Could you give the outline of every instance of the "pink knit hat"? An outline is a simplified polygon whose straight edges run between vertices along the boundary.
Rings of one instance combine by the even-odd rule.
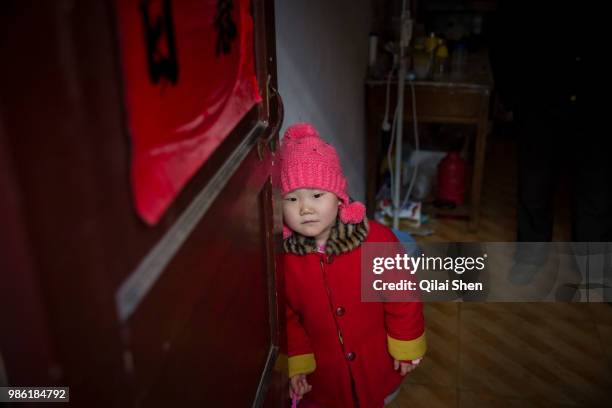
[[[347,182],[342,170],[336,150],[328,143],[321,139],[316,129],[308,123],[298,123],[291,126],[286,130],[280,150],[280,173],[281,191],[283,195],[300,188],[307,188],[320,189],[334,193],[340,200],[339,214],[340,220],[344,223],[356,224],[362,221],[365,215],[365,206],[359,202],[350,202],[346,192]],[[291,230],[284,225],[283,235],[285,239],[292,234]]]

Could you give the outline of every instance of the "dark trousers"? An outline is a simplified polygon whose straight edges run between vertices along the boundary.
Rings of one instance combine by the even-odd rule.
[[[583,242],[591,242],[612,241],[612,153],[608,146],[612,144],[612,139],[604,129],[586,130],[587,126],[573,106],[552,109],[533,108],[515,112],[518,128],[518,228],[517,241],[526,242],[544,242],[552,240],[553,226],[553,197],[558,177],[561,172],[567,172],[571,183],[572,241]]]

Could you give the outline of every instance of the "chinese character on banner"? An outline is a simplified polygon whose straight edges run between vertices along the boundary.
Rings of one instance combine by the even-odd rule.
[[[116,8],[128,125],[132,143],[131,164],[131,181],[138,214],[151,226],[157,222],[182,188],[250,109],[261,100],[255,75],[253,35],[253,23],[248,0],[115,0]]]

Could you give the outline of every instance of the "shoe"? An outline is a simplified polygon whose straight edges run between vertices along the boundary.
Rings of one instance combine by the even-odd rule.
[[[522,286],[530,284],[538,273],[542,269],[543,265],[537,265],[519,262],[515,262],[510,271],[508,275],[507,280],[515,285]]]

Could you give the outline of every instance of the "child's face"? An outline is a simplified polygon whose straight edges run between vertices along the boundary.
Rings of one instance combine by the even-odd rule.
[[[286,225],[292,230],[302,235],[319,239],[327,238],[332,227],[335,223],[338,212],[338,205],[341,203],[335,194],[324,190],[316,189],[298,189],[286,194],[283,198],[283,214]]]

